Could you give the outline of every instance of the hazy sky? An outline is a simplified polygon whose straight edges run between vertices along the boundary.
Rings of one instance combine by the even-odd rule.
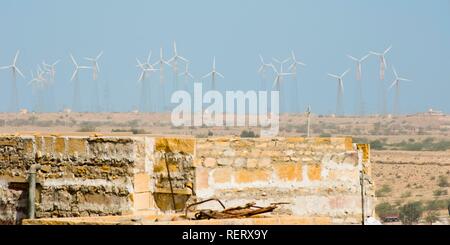
[[[217,60],[217,69],[226,77],[218,81],[220,89],[255,89],[260,79],[257,73],[260,52],[269,62],[271,57],[286,58],[293,49],[298,58],[308,65],[298,71],[302,91],[299,100],[303,106],[308,102],[316,113],[331,113],[335,111],[336,91],[336,81],[327,77],[327,73],[341,73],[348,68],[352,69],[345,81],[345,112],[354,113],[355,81],[355,65],[345,54],[363,57],[369,50],[381,51],[392,44],[393,48],[387,56],[388,68],[385,82],[388,87],[393,79],[391,65],[395,66],[399,74],[414,81],[401,86],[401,112],[423,111],[431,107],[450,113],[450,0],[421,1],[405,0],[342,0],[286,1],[236,0],[219,1],[207,0],[173,1],[49,0],[1,0],[0,5],[0,66],[9,64],[16,50],[20,48],[19,66],[28,78],[18,80],[21,107],[32,108],[31,88],[26,85],[30,79],[30,71],[44,59],[49,62],[61,59],[57,72],[56,85],[58,106],[70,105],[72,93],[70,81],[73,66],[68,56],[71,51],[81,64],[83,56],[94,56],[102,49],[100,82],[109,81],[113,109],[127,111],[139,104],[138,70],[135,66],[135,57],[144,58],[149,49],[153,50],[155,60],[160,47],[164,47],[166,59],[172,55],[172,41],[177,40],[179,53],[192,61],[190,66],[195,77],[199,77],[209,72],[213,55]],[[377,90],[379,62],[373,55],[363,66],[363,78],[366,112],[377,112]],[[11,74],[0,70],[0,110],[6,110],[10,92],[9,83]],[[89,83],[91,75],[84,71],[80,76],[83,91],[90,91]],[[392,108],[393,91],[389,91],[388,110]],[[293,100],[293,94],[286,94]],[[267,74],[273,82],[272,74]]]

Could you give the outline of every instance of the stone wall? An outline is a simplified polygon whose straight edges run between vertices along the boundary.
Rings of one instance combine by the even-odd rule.
[[[50,135],[14,135],[0,137],[0,223],[12,224],[17,223],[26,216],[27,184],[27,172],[32,163],[42,166],[37,175],[36,218],[137,214],[142,212],[161,213],[183,210],[187,203],[214,197],[222,200],[227,207],[241,205],[251,201],[261,205],[267,205],[274,202],[286,202],[275,213],[303,217],[323,223],[360,223],[362,214],[360,171],[367,173],[365,180],[366,213],[371,213],[372,188],[368,151],[363,145],[355,146],[349,138],[254,138],[244,139],[231,137],[198,139],[168,137],[77,135],[70,136]],[[198,208],[221,208],[212,204],[206,204]]]
[[[227,207],[241,205],[250,202],[255,202],[260,205],[269,205],[270,203],[285,202],[276,213],[307,217],[316,217],[331,218],[330,223],[361,223],[362,213],[362,204],[360,175],[363,165],[362,155],[358,153],[350,138],[274,138],[268,139],[210,138],[197,140],[195,160],[197,197],[201,199],[216,197],[223,201]],[[217,203],[210,203],[202,208],[218,208]],[[372,195],[369,181],[364,194]],[[367,211],[371,211],[371,202],[367,202]]]
[[[17,223],[24,217],[27,209],[26,204],[28,186],[27,181],[27,171],[32,164],[40,164],[41,168],[37,175],[37,184],[36,217],[63,217],[109,215],[121,214],[127,211],[132,207],[133,179],[136,154],[136,146],[133,139],[128,138],[73,136],[30,136],[0,137],[0,204],[0,223]]]

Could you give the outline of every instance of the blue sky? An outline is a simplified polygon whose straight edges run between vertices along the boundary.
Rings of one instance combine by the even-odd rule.
[[[450,0],[421,1],[417,0],[378,1],[358,0],[273,1],[247,0],[136,1],[84,0],[79,1],[59,0],[22,1],[4,0],[0,2],[0,22],[2,26],[0,42],[0,66],[9,64],[17,48],[21,50],[19,66],[28,78],[18,80],[21,107],[32,108],[32,90],[26,85],[30,78],[30,71],[44,59],[49,62],[59,59],[55,89],[58,107],[71,104],[72,93],[70,79],[73,68],[69,58],[69,51],[80,60],[85,56],[94,56],[102,49],[104,54],[100,61],[100,82],[109,82],[112,107],[116,111],[128,111],[139,104],[138,72],[135,57],[144,58],[149,49],[153,50],[155,60],[160,47],[164,47],[166,59],[172,55],[172,41],[177,40],[179,53],[190,60],[193,75],[199,77],[209,72],[213,55],[217,60],[217,68],[226,78],[218,81],[220,89],[256,89],[260,78],[257,73],[260,52],[268,61],[272,57],[286,58],[293,49],[298,58],[308,65],[299,71],[300,95],[297,102],[289,84],[285,85],[285,95],[290,102],[300,103],[302,107],[310,103],[316,113],[331,113],[335,111],[336,91],[336,82],[328,77],[327,73],[341,73],[349,68],[353,69],[345,79],[345,112],[354,113],[355,81],[355,65],[345,54],[361,57],[370,50],[381,51],[392,44],[393,48],[387,56],[388,68],[385,82],[387,86],[393,79],[391,65],[395,66],[401,76],[412,79],[413,83],[401,84],[401,112],[408,113],[425,110],[431,107],[450,113]],[[363,66],[363,79],[366,112],[377,113],[378,58],[370,57]],[[0,111],[7,110],[10,74],[0,70]],[[90,74],[82,73],[79,79],[83,80],[82,89],[86,94],[92,91],[89,83]],[[392,108],[393,91],[389,91],[388,109]]]

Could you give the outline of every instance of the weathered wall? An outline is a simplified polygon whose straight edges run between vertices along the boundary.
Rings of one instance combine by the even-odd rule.
[[[221,199],[229,207],[255,201],[259,205],[266,205],[275,202],[289,202],[276,213],[303,217],[323,223],[361,223],[361,197],[360,171],[363,166],[370,174],[367,158],[364,162],[350,138],[267,138],[245,139],[231,137],[199,139],[140,136],[98,136],[17,135],[13,136],[0,136],[0,223],[17,223],[24,218],[27,210],[27,169],[36,162],[42,166],[37,176],[36,218],[134,214],[144,212],[159,213],[174,209],[183,210],[187,202],[214,197]],[[366,196],[372,196],[372,191],[369,174],[366,181]],[[371,213],[371,201],[367,200],[366,211]],[[175,193],[175,200],[172,199],[171,191]]]
[[[0,137],[0,194],[0,223],[16,223],[26,214],[27,182],[27,171],[32,163],[36,163],[42,166],[37,175],[37,193],[36,217],[63,217],[120,214],[131,209],[132,201],[131,195],[133,191],[133,172],[136,155],[136,146],[131,138],[101,137],[88,137],[32,136],[20,136],[16,137]]]
[[[329,218],[330,223],[361,223],[362,214],[360,172],[362,168],[362,160],[354,147],[351,138],[275,138],[268,139],[210,138],[198,140],[196,146],[195,164],[196,168],[197,197],[201,198],[216,197],[224,201],[226,206],[242,205],[248,202],[255,202],[262,205],[279,202],[288,202],[277,213],[308,217],[324,217]],[[216,203],[202,206],[211,208],[218,207]]]

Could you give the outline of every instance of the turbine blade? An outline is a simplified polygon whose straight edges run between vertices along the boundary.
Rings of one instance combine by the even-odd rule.
[[[75,66],[78,66],[72,54],[70,54],[71,59]]]
[[[371,54],[370,53],[366,55],[362,58],[361,58],[360,62],[361,62],[367,59]]]
[[[25,77],[18,67],[15,67],[15,71],[21,76],[23,77],[21,78],[25,78]]]
[[[391,44],[383,53],[384,54],[386,54],[391,50],[392,46]]]
[[[355,61],[360,61],[358,59],[350,55],[347,55],[347,57]]]
[[[340,77],[336,75],[328,73],[327,75],[334,78],[339,79],[340,79]]]
[[[78,72],[78,68],[76,68],[73,73],[72,78],[71,76],[71,80],[72,82],[75,78]]]
[[[398,81],[396,78],[390,86],[389,85],[389,90],[392,89],[392,88]]]
[[[392,66],[393,72],[396,78],[398,78],[398,75],[394,66],[393,68]]]
[[[97,60],[103,55],[103,51],[101,51],[97,56],[95,60]]]
[[[351,69],[347,69],[341,76],[342,79],[350,70]]]
[[[13,65],[15,65],[17,61],[20,51],[21,50],[17,50],[17,51],[14,58],[13,63]]]
[[[223,78],[225,77],[221,74],[222,73],[217,72],[216,73],[216,74]]]

